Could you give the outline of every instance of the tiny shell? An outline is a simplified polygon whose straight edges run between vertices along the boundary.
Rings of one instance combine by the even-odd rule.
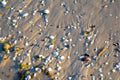
[[[8,43],[4,43],[3,48],[4,51],[8,51],[8,49],[12,46]]]
[[[55,51],[53,51],[52,54],[56,56],[60,54],[59,53]]]
[[[56,69],[58,71],[60,71],[62,69],[61,66],[57,66]]]
[[[64,60],[66,58],[63,56],[58,56],[57,58],[61,60]]]
[[[52,35],[48,37],[51,39],[53,39],[56,38]]]
[[[6,0],[2,0],[1,4],[5,7],[7,4]]]
[[[101,56],[106,50],[108,48],[104,47],[102,48],[101,48],[97,54],[97,56]]]
[[[29,44],[27,41],[23,44],[26,46],[30,45]]]
[[[50,12],[49,8],[48,10],[47,8],[45,11],[44,9],[44,14],[49,14]]]

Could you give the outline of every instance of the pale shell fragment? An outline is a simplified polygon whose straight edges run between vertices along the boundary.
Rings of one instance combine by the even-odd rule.
[[[50,72],[52,71],[52,68],[51,69],[50,67],[45,69]]]
[[[48,10],[47,8],[45,11],[44,9],[44,14],[49,14],[50,12],[49,8]]]
[[[61,60],[64,60],[66,58],[63,56],[58,56],[57,58]]]
[[[7,4],[6,0],[4,0],[0,3],[4,6],[8,5]]]
[[[56,38],[52,35],[48,37],[51,39],[53,39]]]
[[[52,54],[56,56],[60,54],[59,53],[55,51],[53,51]]]

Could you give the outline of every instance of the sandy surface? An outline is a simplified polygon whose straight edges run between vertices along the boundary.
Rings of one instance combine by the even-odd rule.
[[[38,65],[42,63],[42,61],[34,62],[32,60],[35,55],[40,54],[46,57],[49,56],[51,57],[51,62],[46,64],[45,67],[52,67],[52,76],[57,78],[54,80],[120,80],[120,40],[120,0],[8,0],[7,4],[4,8],[1,3],[0,6],[0,42],[0,57],[1,61],[0,68],[0,80],[19,80],[17,73],[20,69],[16,64],[17,61],[23,60],[24,63],[31,63],[30,67]],[[20,53],[21,55],[16,57],[16,58],[13,62],[13,58],[16,54],[14,50],[7,54],[2,49],[3,43],[2,38],[13,45],[23,48]],[[42,72],[37,74],[37,76],[32,78],[32,80],[50,80],[49,76]],[[84,62],[79,59],[80,56],[86,53],[90,55],[91,60],[87,62]],[[47,49],[46,45],[47,47],[51,44],[49,41],[48,36],[54,36],[55,40],[54,47]],[[95,25],[94,31],[93,29],[90,34],[84,35],[83,34],[91,25]],[[101,56],[97,56],[98,50],[106,46],[106,49]],[[42,15],[41,11],[47,9],[51,12],[46,15]],[[4,54],[5,54],[9,57],[7,61],[3,63],[2,59]],[[62,66],[60,71],[56,70],[56,65]],[[23,17],[19,15],[24,13],[28,13],[28,16]],[[58,56],[64,56],[64,59],[62,60],[57,59]],[[69,48],[65,48],[63,44],[69,44]],[[60,53],[57,55],[52,55],[53,51]],[[117,68],[113,65],[116,63],[119,63],[119,66]],[[65,41],[61,42],[61,38],[65,37]],[[96,60],[92,59],[96,56]],[[17,10],[22,10],[21,13]],[[25,55],[30,54],[30,57]],[[13,20],[17,20],[14,23]],[[26,41],[28,44],[25,45]],[[92,78],[95,77],[95,79]]]

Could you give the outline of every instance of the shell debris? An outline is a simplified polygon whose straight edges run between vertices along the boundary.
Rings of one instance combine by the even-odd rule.
[[[99,50],[98,49],[97,56],[101,56],[107,49],[106,45],[105,47],[104,47]]]

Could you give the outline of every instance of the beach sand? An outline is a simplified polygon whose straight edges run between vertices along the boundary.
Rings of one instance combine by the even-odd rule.
[[[52,77],[56,78],[52,80],[120,80],[120,40],[120,4],[120,0],[8,0],[7,4],[4,7],[1,2],[0,13],[0,58],[1,62],[0,67],[0,80],[20,80],[17,73],[21,69],[16,65],[17,61],[23,61],[23,63],[31,63],[28,68],[38,65],[42,64],[42,60],[35,62],[33,61],[33,57],[39,54],[45,57],[51,56],[50,57],[51,62],[46,63],[45,67],[52,67]],[[4,43],[3,39],[8,42],[14,46],[18,46],[22,49],[18,56],[14,50],[8,53],[3,50],[2,49]],[[37,73],[36,77],[34,77],[30,80],[51,80],[51,78],[42,71],[39,73]],[[91,60],[86,62],[80,60],[79,57],[84,53],[88,54]],[[96,25],[94,29],[90,30],[90,32],[86,34],[85,33],[92,25]],[[105,46],[105,50],[100,54],[102,55],[97,55],[99,50]],[[2,60],[4,54],[8,56],[8,60],[6,62]],[[58,65],[62,68],[57,72],[56,67]],[[118,68],[113,65],[119,63]],[[49,10],[49,13],[45,13],[45,10]],[[50,36],[54,37],[54,39],[49,39]],[[54,52],[58,52],[58,55],[52,53]],[[14,61],[13,58],[16,54],[16,58]],[[65,58],[61,58],[62,55]]]

